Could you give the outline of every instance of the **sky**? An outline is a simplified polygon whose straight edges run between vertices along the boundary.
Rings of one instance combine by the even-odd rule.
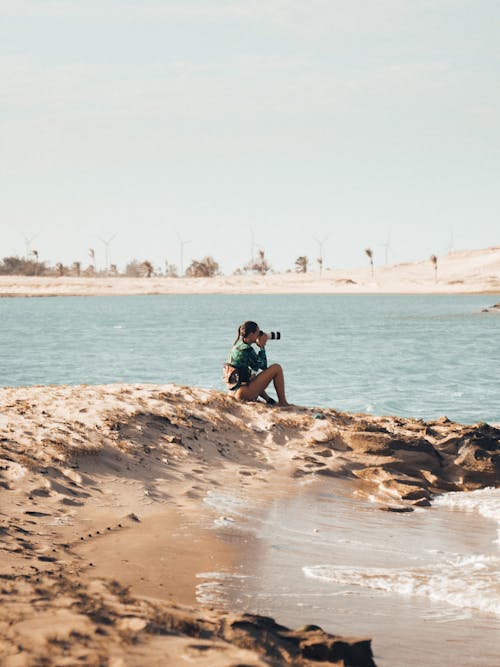
[[[168,262],[183,267],[210,254],[227,274],[242,266],[261,248],[275,271],[292,270],[297,256],[307,255],[313,268],[321,248],[326,268],[356,267],[366,263],[365,248],[373,248],[375,264],[415,261],[458,250],[500,245],[500,7],[496,0],[129,0],[0,0],[0,258],[37,249],[41,261],[89,264],[89,248],[94,248],[98,268],[105,268],[107,240],[110,261],[122,269],[130,259],[148,260],[161,269]]]

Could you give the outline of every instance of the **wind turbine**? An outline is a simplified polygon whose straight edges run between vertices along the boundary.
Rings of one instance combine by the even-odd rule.
[[[383,244],[381,244],[384,249],[385,265],[389,264],[388,263],[389,253],[392,253],[392,248],[390,244],[391,236],[391,229],[389,229],[387,237],[387,241]]]
[[[184,246],[192,242],[191,240],[183,240],[177,232],[177,237],[179,241],[180,247],[180,276],[182,277],[184,273],[184,266],[183,268],[184,260]]]
[[[109,266],[109,248],[110,244],[114,239],[116,237],[117,233],[113,234],[108,240],[103,239],[102,237],[98,237],[104,245],[105,247],[105,268],[106,274],[108,274]]]
[[[35,235],[30,238],[23,234],[23,235],[25,242],[26,251],[25,255],[25,259],[28,260],[31,253],[31,244],[36,237],[36,235]]]
[[[262,254],[264,251],[264,247],[260,244],[255,242],[255,238],[253,228],[250,228],[251,238],[251,260],[249,264],[251,266],[255,265],[256,261],[255,252],[256,248],[258,250],[259,260],[262,260]]]
[[[255,242],[254,232],[252,227],[250,227],[251,243],[251,264],[255,263],[254,262],[254,254],[255,248],[257,245]]]
[[[450,238],[448,252],[450,255],[454,250],[454,232],[453,225],[450,229]]]
[[[323,247],[324,243],[328,240],[328,237],[325,237],[321,239],[315,239],[319,246],[319,256],[317,260],[318,261],[320,274],[320,278],[322,277],[323,261]]]

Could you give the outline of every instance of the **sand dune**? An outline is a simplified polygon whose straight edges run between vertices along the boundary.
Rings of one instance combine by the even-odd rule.
[[[374,665],[369,641],[335,637],[314,626],[291,631],[261,617],[223,612],[200,606],[195,597],[196,572],[232,564],[243,544],[222,544],[203,526],[204,498],[211,489],[242,487],[260,496],[272,481],[292,485],[310,475],[356,479],[358,492],[371,496],[380,508],[401,512],[428,505],[432,494],[446,490],[464,490],[499,484],[500,464],[498,452],[500,431],[487,425],[461,426],[443,418],[433,422],[352,414],[295,407],[285,411],[259,404],[242,404],[220,392],[167,385],[113,385],[107,386],[0,388],[1,573],[0,652],[2,664],[10,666],[40,664],[178,665],[183,661],[202,665],[331,664]]]
[[[485,249],[456,252],[438,258],[437,275],[429,259],[411,263],[386,266],[375,266],[373,277],[368,265],[352,270],[325,270],[321,278],[314,272],[303,274],[292,273],[270,274],[265,276],[247,275],[219,276],[211,278],[173,278],[155,277],[147,278],[103,277],[89,278],[63,277],[59,278],[0,276],[0,296],[89,295],[180,294],[221,294],[320,293],[437,293],[455,294],[464,293],[500,293],[500,246]]]

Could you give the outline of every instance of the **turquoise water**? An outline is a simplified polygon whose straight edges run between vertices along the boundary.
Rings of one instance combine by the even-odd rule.
[[[22,298],[0,299],[0,384],[4,386],[126,382],[174,383],[222,389],[221,367],[241,321],[253,318],[264,330],[281,330],[282,340],[268,342],[268,359],[284,366],[289,400],[297,404],[335,407],[344,410],[432,418],[445,414],[450,418],[467,423],[481,421],[500,422],[500,314],[480,312],[500,299],[498,295],[465,296],[239,295],[174,295],[166,296]]]

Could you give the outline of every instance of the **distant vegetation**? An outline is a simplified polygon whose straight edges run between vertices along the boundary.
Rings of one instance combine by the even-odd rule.
[[[24,275],[28,276],[47,275],[49,270],[45,263],[34,260],[22,259],[16,256],[4,258],[0,263],[0,275]],[[57,270],[53,269],[53,275],[55,275]]]
[[[15,256],[7,257],[0,261],[0,275],[35,276],[46,276],[58,277],[67,276],[78,277],[83,276],[87,277],[110,276],[139,277],[149,278],[153,276],[160,276],[177,277],[178,273],[175,265],[165,262],[164,270],[155,267],[151,261],[134,259],[128,262],[123,273],[119,272],[115,264],[111,264],[108,268],[97,272],[93,255],[91,255],[92,263],[82,270],[81,262],[74,262],[68,266],[60,262],[52,266],[43,261],[38,261],[37,257],[33,259],[26,259]],[[212,277],[221,274],[219,264],[209,255],[200,260],[193,260],[185,272],[186,277]]]
[[[166,261],[164,268],[155,268],[152,261],[133,259],[127,263],[124,272],[120,273],[115,264],[110,264],[109,268],[97,271],[94,253],[92,249],[89,253],[91,262],[86,268],[82,268],[81,262],[73,262],[70,266],[59,262],[52,266],[46,262],[38,260],[38,255],[34,253],[34,259],[26,259],[15,256],[7,257],[0,261],[0,275],[69,277],[93,277],[114,276],[151,278],[153,276],[178,277],[178,271],[176,266]],[[193,260],[186,270],[184,276],[189,277],[211,277],[222,274],[217,260],[210,256],[206,256],[199,260]],[[271,268],[264,255],[264,251],[260,251],[257,259],[250,262],[241,270],[236,273],[251,272],[266,274]]]
[[[90,262],[85,268],[78,260],[67,266],[60,262],[52,266],[49,262],[39,260],[38,251],[32,251],[27,259],[16,256],[9,256],[0,261],[0,275],[60,277],[104,277],[115,276],[139,278],[164,277],[179,277],[178,269],[175,265],[165,261],[164,267],[155,267],[151,261],[146,259],[142,260],[133,259],[127,263],[123,272],[118,271],[117,264],[110,264],[108,268],[97,270],[94,251],[90,248],[89,252]],[[206,256],[201,259],[192,261],[183,274],[187,277],[213,277],[221,274],[219,263],[211,256]],[[253,273],[265,275],[273,270],[266,257],[264,250],[260,249],[254,257],[242,267],[235,270],[234,274],[239,275]],[[301,254],[294,262],[294,271],[298,273],[307,273],[309,266],[309,260],[307,256]],[[372,248],[366,248],[364,251],[369,260],[371,275],[374,275],[374,254]],[[430,260],[434,270],[435,283],[438,281],[438,259],[437,255],[431,255]],[[321,277],[323,266],[322,253],[317,260]]]
[[[243,269],[243,272],[252,272],[264,275],[271,270],[271,266],[268,262],[265,256],[264,250],[260,249],[258,253],[257,259],[251,259]]]
[[[207,256],[200,261],[194,260],[186,270],[186,276],[191,277],[212,277],[216,275],[220,275],[220,270],[219,265],[211,256]]]
[[[305,256],[299,256],[295,261],[295,271],[298,273],[306,273],[308,268],[308,258]]]

